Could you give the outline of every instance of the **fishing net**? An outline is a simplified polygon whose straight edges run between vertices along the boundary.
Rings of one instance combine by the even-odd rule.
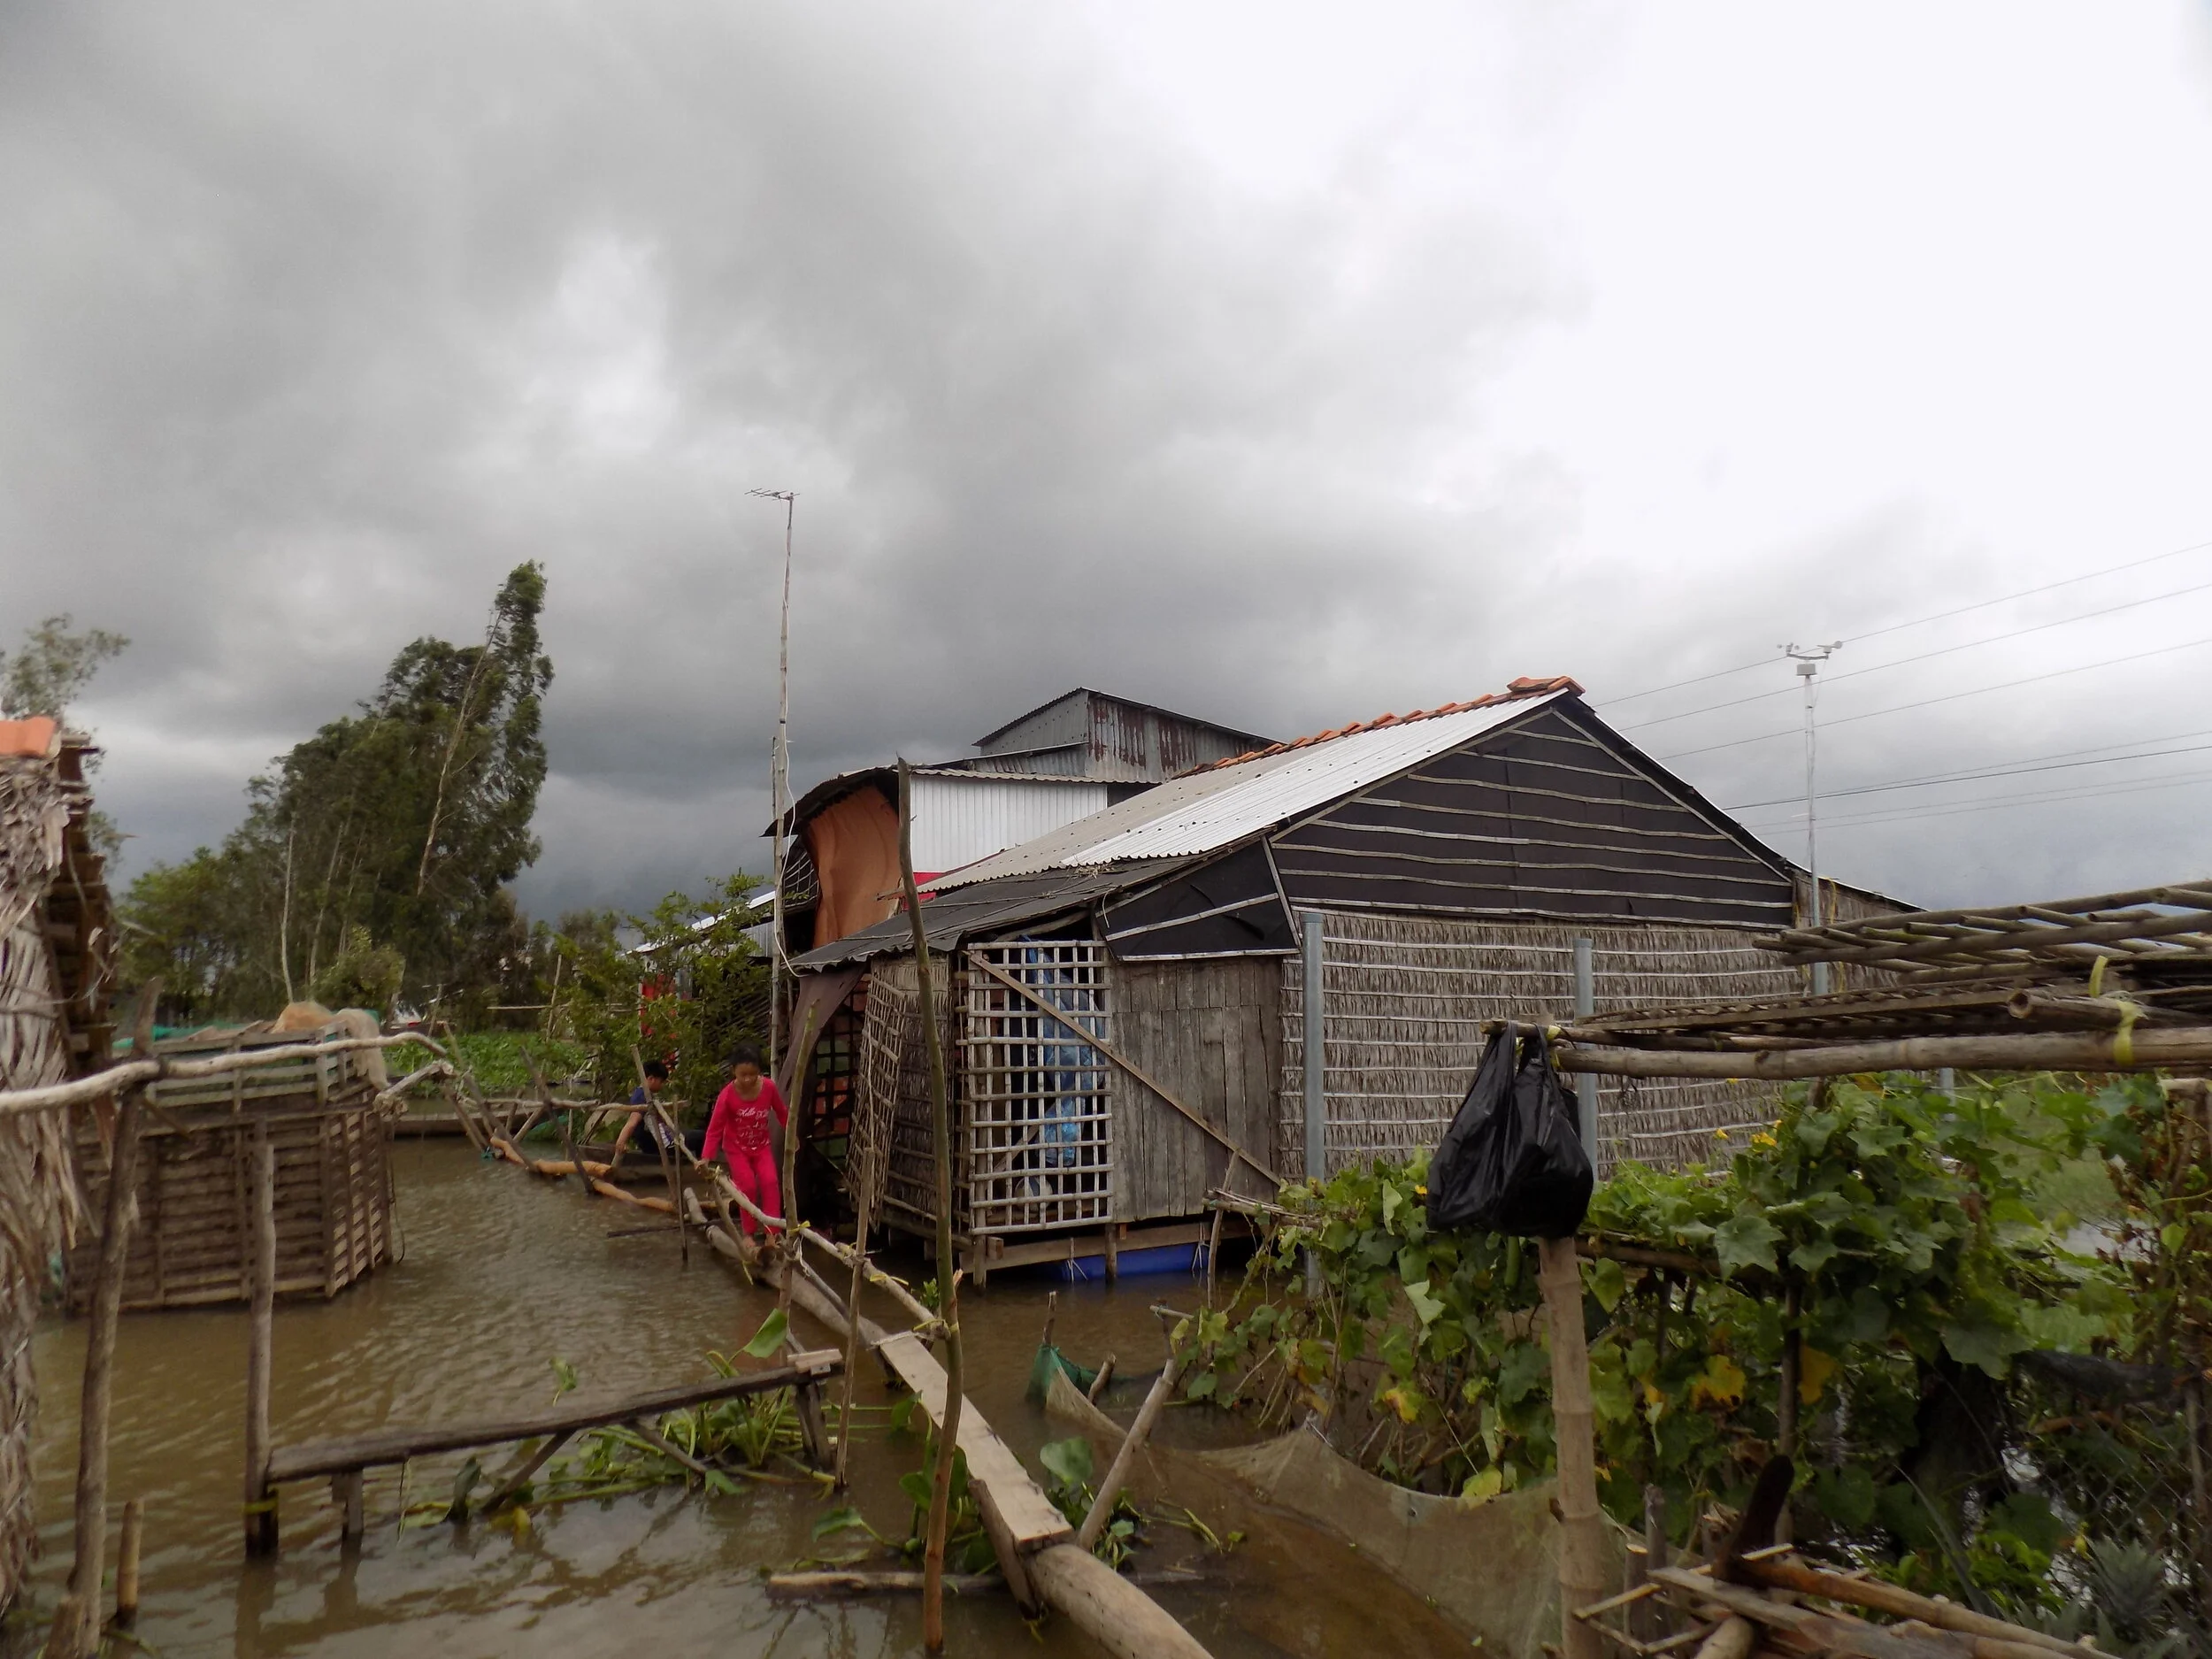
[[[1352,1545],[1365,1560],[1417,1594],[1431,1599],[1439,1612],[1493,1655],[1533,1655],[1558,1637],[1557,1523],[1549,1510],[1555,1486],[1550,1481],[1478,1502],[1416,1493],[1368,1473],[1336,1451],[1317,1431],[1304,1427],[1257,1445],[1196,1454],[1198,1463],[1231,1476],[1266,1502]],[[1609,1527],[1609,1580],[1617,1581],[1622,1558],[1617,1535]]]
[[[1027,1390],[1027,1397],[1033,1402],[1044,1402],[1051,1391],[1052,1379],[1056,1374],[1064,1375],[1079,1390],[1087,1394],[1098,1374],[1095,1369],[1082,1366],[1066,1356],[1056,1346],[1048,1342],[1041,1344],[1033,1359]]]

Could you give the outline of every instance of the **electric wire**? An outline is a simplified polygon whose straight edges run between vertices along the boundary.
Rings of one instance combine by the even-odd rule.
[[[2001,763],[1885,783],[1860,785],[1818,792],[1817,800],[1825,801],[1870,794],[1932,787],[2089,766],[2116,764],[2212,750],[2212,744],[2195,744],[2176,749],[2141,749],[2142,743],[2176,741],[2182,738],[2212,734],[2211,729],[2127,743],[2027,757],[2020,764],[2007,766]],[[1805,797],[1801,794],[1725,807],[1732,813],[1801,803]],[[2111,754],[2105,751],[2116,749],[2140,749],[2138,753]],[[2073,759],[2074,756],[2094,756],[2098,758]]]
[[[1848,645],[2048,592],[2212,548],[2212,539],[2035,587],[1846,637],[1839,643]],[[1772,665],[1776,659],[1770,654],[1756,661],[1605,699],[1594,706],[1602,708]]]
[[[1910,821],[2024,805],[2051,805],[2077,801],[2101,801],[2113,796],[2212,783],[2212,772],[2200,772],[2099,787],[2070,789],[1978,798],[1971,801],[1821,818],[1822,829]],[[1754,833],[1802,828],[1804,816],[1744,826]]]
[[[2212,635],[2157,649],[1943,695],[1823,721],[1819,729],[1824,732],[1834,727],[2122,664],[2139,662],[2212,643]],[[1655,757],[1662,761],[1671,761],[1781,738],[1802,738],[1803,726],[1793,727],[1715,743]]]
[[[1910,657],[1822,677],[1823,688],[1851,680],[2057,627],[2093,620],[2145,605],[2212,589],[2212,580],[2127,602],[2099,611],[2055,618],[1985,638],[1947,646]],[[1793,695],[1799,688],[1793,684],[1621,726],[1623,732],[1632,732],[1758,701]],[[1769,658],[1770,665],[1780,659]]]

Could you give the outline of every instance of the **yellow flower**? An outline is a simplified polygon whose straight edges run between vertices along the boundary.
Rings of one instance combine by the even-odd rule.
[[[1773,1133],[1764,1131],[1761,1131],[1752,1135],[1751,1143],[1754,1147],[1772,1148],[1778,1144]]]

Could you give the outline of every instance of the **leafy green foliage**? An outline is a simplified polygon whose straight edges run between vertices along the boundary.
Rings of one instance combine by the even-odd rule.
[[[567,917],[551,943],[558,984],[553,1025],[582,1051],[584,1067],[608,1095],[626,1094],[634,1081],[634,1051],[670,1064],[669,1101],[689,1102],[695,1112],[709,1105],[724,1080],[724,1056],[739,1046],[767,1047],[768,964],[743,931],[761,918],[748,902],[757,879],[740,873],[710,883],[702,894],[672,893],[649,915],[626,918],[640,938],[635,950],[622,948],[611,915]]]
[[[0,718],[13,719],[44,714],[66,724],[73,706],[104,663],[119,655],[131,643],[126,636],[96,628],[73,634],[73,617],[65,613],[49,617],[25,630],[22,642],[12,656],[0,654]],[[106,815],[95,809],[87,826],[95,846],[111,860],[121,853],[123,836]],[[87,771],[96,771],[101,757],[96,749],[86,756]]]
[[[426,636],[403,648],[359,713],[326,724],[249,786],[249,813],[219,850],[202,849],[180,866],[154,866],[134,882],[124,905],[131,933],[125,972],[133,980],[160,973],[173,1015],[262,1014],[314,984],[360,930],[404,961],[406,993],[425,1003],[440,1001],[470,1025],[494,1002],[531,1002],[532,975],[531,934],[505,886],[538,856],[529,826],[546,769],[541,706],[552,673],[537,631],[546,591],[541,569],[528,562],[511,572],[495,601],[483,642],[463,647]]]
[[[2128,1343],[2131,1314],[2120,1269],[2062,1248],[2070,1217],[2038,1207],[2039,1182],[2120,1133],[2147,1085],[2089,1093],[2046,1079],[1966,1088],[1954,1100],[1911,1078],[1859,1078],[1793,1091],[1779,1123],[1738,1148],[1725,1167],[1668,1175],[1627,1165],[1594,1194],[1585,1233],[1646,1260],[1592,1260],[1584,1274],[1602,1500],[1619,1520],[1640,1525],[1646,1486],[1662,1486],[1678,1537],[1709,1503],[1740,1502],[1780,1431],[1784,1354],[1795,1324],[1798,1433],[1821,1454],[1805,1460],[1798,1509],[1814,1523],[1867,1545],[1929,1552],[1934,1580],[2044,1581],[2056,1542],[2047,1506],[1985,1500],[1955,1467],[1946,1410],[2008,1376],[2021,1350]],[[1426,1223],[1424,1157],[1285,1189],[1283,1217],[1256,1259],[1250,1286],[1286,1288],[1190,1321],[1179,1337],[1194,1359],[1185,1393],[1277,1423],[1318,1410],[1335,1440],[1375,1472],[1412,1486],[1479,1499],[1521,1488],[1554,1467],[1548,1370],[1532,1246],[1489,1233],[1432,1233]],[[1309,1248],[1321,1264],[1318,1295],[1304,1295],[1295,1270]],[[1654,1254],[1709,1270],[1662,1271]]]

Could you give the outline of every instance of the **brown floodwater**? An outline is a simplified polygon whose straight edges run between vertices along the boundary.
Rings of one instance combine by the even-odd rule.
[[[883,1659],[921,1652],[918,1597],[792,1603],[771,1600],[762,1578],[819,1554],[852,1554],[851,1533],[818,1545],[810,1528],[838,1501],[813,1484],[746,1485],[735,1497],[670,1488],[538,1512],[528,1528],[397,1525],[402,1502],[448,1493],[461,1457],[431,1458],[369,1476],[369,1534],[358,1551],[342,1551],[326,1486],[296,1484],[282,1492],[282,1551],[273,1562],[247,1563],[239,1542],[246,1316],[232,1309],[126,1316],[119,1334],[110,1478],[113,1513],[132,1495],[147,1505],[140,1637],[160,1655],[453,1655],[670,1654]],[[479,1160],[463,1145],[404,1144],[395,1154],[405,1258],[327,1302],[280,1302],[275,1320],[274,1432],[280,1445],[393,1424],[495,1416],[549,1403],[557,1357],[576,1366],[588,1394],[653,1386],[710,1375],[705,1353],[741,1345],[774,1305],[695,1240],[687,1271],[672,1233],[609,1237],[650,1217]],[[1195,1567],[1203,1580],[1152,1591],[1217,1656],[1464,1653],[1469,1647],[1418,1600],[1367,1570],[1356,1553],[1252,1501],[1171,1454],[1160,1491],[1245,1542],[1217,1555],[1188,1532],[1156,1520],[1136,1565]],[[972,1401],[1034,1471],[1040,1445],[1066,1433],[1023,1397],[1050,1283],[1002,1275],[963,1302]],[[13,1634],[23,1644],[67,1574],[83,1325],[50,1317],[34,1346],[42,1397],[35,1457],[43,1554]],[[1088,1363],[1112,1351],[1123,1371],[1156,1370],[1166,1349],[1151,1302],[1189,1305],[1198,1292],[1187,1277],[1059,1287],[1058,1345]],[[1089,1640],[1050,1619],[1033,1631],[1000,1594],[948,1601],[948,1651],[961,1655],[1088,1655]],[[856,1426],[852,1501],[883,1534],[904,1537],[911,1513],[895,1482],[921,1458],[918,1441],[887,1432],[879,1415]],[[1235,1440],[1238,1425],[1194,1409],[1164,1418],[1162,1442],[1189,1448]],[[887,1405],[888,1393],[870,1366],[856,1390],[861,1404]],[[1126,1422],[1141,1388],[1132,1385],[1106,1402]],[[495,1473],[513,1455],[502,1448],[483,1459]]]

